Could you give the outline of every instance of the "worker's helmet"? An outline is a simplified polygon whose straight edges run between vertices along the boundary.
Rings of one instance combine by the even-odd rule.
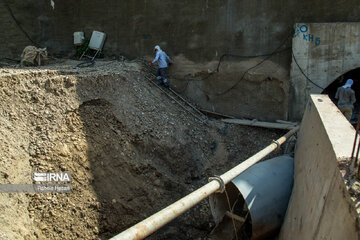
[[[154,47],[154,51],[160,51],[161,49],[159,45],[157,45]]]

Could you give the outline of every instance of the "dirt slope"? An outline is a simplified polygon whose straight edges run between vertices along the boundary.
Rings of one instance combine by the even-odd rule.
[[[209,176],[221,174],[260,150],[284,132],[280,131],[230,125],[212,119],[207,126],[201,123],[173,102],[145,79],[146,71],[139,62],[98,61],[94,67],[78,69],[73,67],[79,62],[67,61],[35,69],[7,68],[0,69],[0,162],[0,183],[32,183],[31,172],[54,172],[67,171],[72,173],[72,192],[67,194],[0,194],[0,239],[107,239],[179,199],[206,182]],[[148,239],[205,239],[213,225],[207,200],[153,235]]]

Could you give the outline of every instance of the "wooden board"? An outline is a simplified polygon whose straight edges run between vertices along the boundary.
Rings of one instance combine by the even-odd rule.
[[[251,126],[262,127],[266,128],[285,129],[290,130],[294,128],[295,126],[297,126],[292,123],[279,123],[263,122],[255,120],[234,119],[222,119],[223,122],[237,124]]]

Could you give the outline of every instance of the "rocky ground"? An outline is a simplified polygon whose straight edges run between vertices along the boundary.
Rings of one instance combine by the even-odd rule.
[[[209,176],[220,175],[260,150],[282,135],[284,131],[232,125],[210,119],[208,126],[202,123],[176,104],[146,79],[148,71],[140,61],[99,61],[93,66],[82,68],[76,67],[78,61],[67,60],[36,68],[22,68],[16,65],[0,68],[0,166],[0,183],[32,183],[31,172],[70,172],[72,176],[72,193],[60,193],[36,194],[13,193],[0,195],[0,239],[108,239],[170,204],[206,183]],[[153,235],[148,239],[206,239],[213,226],[208,201],[204,201]]]
[[[360,216],[360,171],[358,176],[358,174],[357,174],[359,170],[359,162],[354,168],[354,160],[351,160],[347,159],[339,162],[339,167],[345,184],[348,191],[350,195],[351,200],[354,202],[354,206],[356,211],[358,215],[359,218]]]

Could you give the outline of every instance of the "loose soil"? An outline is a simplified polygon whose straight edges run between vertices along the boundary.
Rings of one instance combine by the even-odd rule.
[[[225,124],[218,120],[211,120],[206,126],[180,107],[146,79],[148,72],[142,63],[135,61],[99,61],[92,67],[76,68],[78,61],[67,60],[36,68],[22,68],[15,66],[0,69],[0,167],[0,183],[32,184],[31,172],[70,172],[72,176],[72,193],[26,193],[0,193],[0,239],[108,239],[172,203],[206,183],[208,177],[221,174],[243,161],[282,135],[284,131]],[[198,205],[151,236],[147,239],[205,239],[214,226],[207,200]]]

